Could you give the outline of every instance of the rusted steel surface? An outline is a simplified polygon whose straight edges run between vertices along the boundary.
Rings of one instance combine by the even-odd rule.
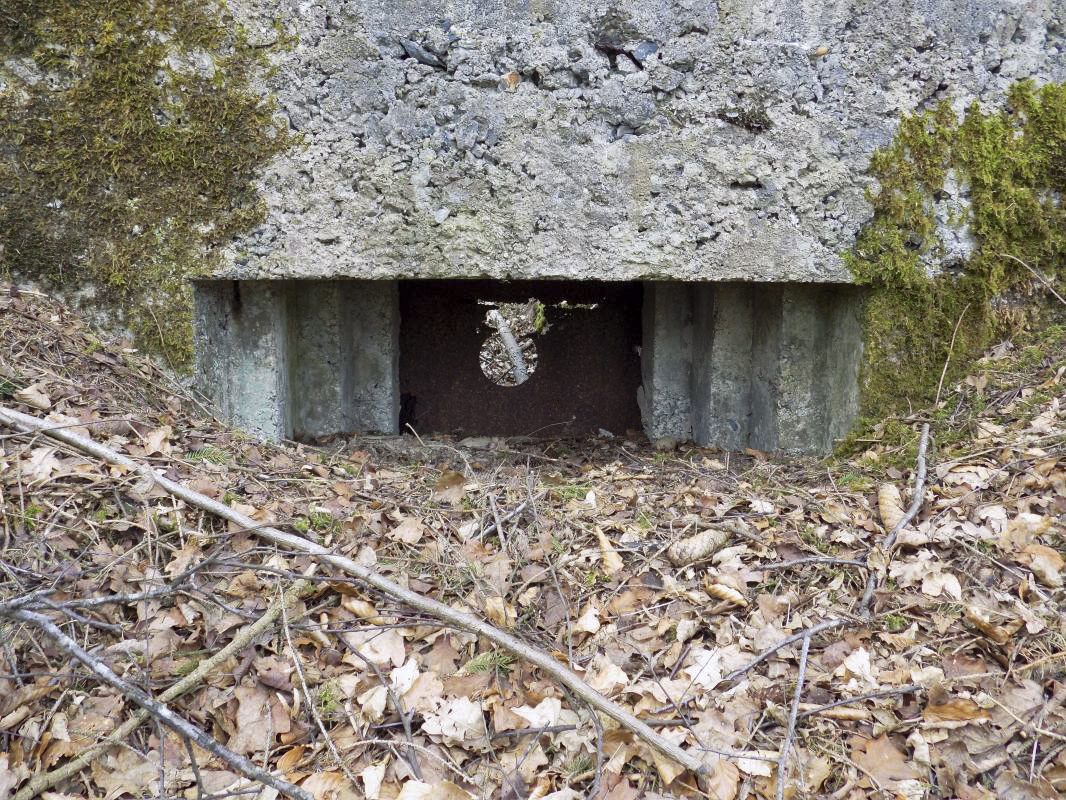
[[[539,281],[498,282],[490,281],[425,280],[400,282],[400,381],[403,398],[400,424],[409,423],[419,432],[470,435],[506,435],[565,436],[607,430],[617,434],[641,427],[636,395],[640,382],[640,359],[642,286],[638,283]],[[484,321],[489,307],[478,301],[524,302],[533,296],[546,304],[547,331],[534,337],[538,358],[536,369],[525,383],[512,387],[498,386],[482,373],[479,363],[480,348],[495,330]],[[593,309],[560,307],[561,302],[597,306]]]

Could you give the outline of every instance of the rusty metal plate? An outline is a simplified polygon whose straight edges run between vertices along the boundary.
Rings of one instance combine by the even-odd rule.
[[[418,280],[400,282],[400,381],[402,397],[401,424],[410,423],[419,433],[550,437],[594,433],[603,428],[617,434],[641,427],[636,395],[640,384],[640,361],[642,286],[638,283],[543,281],[500,281]],[[493,330],[484,320],[488,307],[478,301],[520,303],[535,297],[546,305],[547,331],[534,337],[537,354],[536,369],[524,384],[509,387],[496,385],[481,370],[478,353]],[[573,308],[574,304],[596,308]],[[565,300],[571,307],[559,306]]]

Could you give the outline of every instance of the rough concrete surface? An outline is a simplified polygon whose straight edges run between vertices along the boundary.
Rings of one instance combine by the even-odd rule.
[[[268,210],[264,225],[229,250],[223,274],[230,277],[513,277],[789,281],[849,281],[840,258],[870,214],[863,171],[873,150],[889,141],[901,116],[949,97],[959,112],[973,99],[996,104],[1014,81],[1033,76],[1038,82],[1066,79],[1063,0],[798,0],[644,0],[608,4],[595,0],[518,0],[475,2],[402,0],[232,0],[231,10],[257,43],[276,39],[275,18],[298,39],[264,87],[304,143],[273,162],[260,179]],[[966,248],[965,234],[947,243],[950,253]]]
[[[645,429],[651,439],[668,437],[731,450],[746,448],[793,453],[826,453],[846,434],[858,408],[857,379],[863,344],[859,328],[860,290],[846,285],[731,283],[651,283],[645,285],[642,406]],[[660,304],[667,307],[668,313],[660,313]]]
[[[397,286],[395,281],[206,281],[195,284],[197,383],[219,409],[223,418],[240,428],[269,439],[308,439],[348,432],[398,433],[399,399],[398,364],[399,312]]]

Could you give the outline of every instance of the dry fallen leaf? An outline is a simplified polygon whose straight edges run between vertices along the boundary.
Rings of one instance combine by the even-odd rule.
[[[618,554],[609,540],[601,529],[597,527],[596,532],[600,549],[601,561],[605,574],[612,576],[619,572],[624,566],[624,562]]]
[[[460,504],[465,495],[465,479],[462,473],[451,471],[446,471],[438,479],[433,489],[432,499],[451,505]]]
[[[1027,565],[1041,582],[1050,587],[1057,588],[1063,586],[1062,570],[1066,562],[1060,552],[1050,547],[1037,543],[1030,543],[1025,546],[1018,558],[1019,562]]]
[[[43,392],[41,388],[42,384],[39,383],[28,386],[23,389],[14,392],[13,397],[16,402],[21,403],[36,409],[44,411],[50,409],[52,404],[50,399],[47,394]]]
[[[908,761],[905,755],[886,734],[875,739],[865,740],[852,750],[851,758],[884,786],[893,781],[913,779],[919,777],[919,773]]]
[[[426,530],[425,525],[419,520],[412,516],[406,516],[400,524],[389,532],[389,537],[395,540],[408,544],[415,544],[421,539]]]
[[[361,800],[357,790],[343,773],[335,771],[319,771],[313,773],[303,781],[300,787],[309,792],[315,800]]]
[[[168,455],[171,451],[172,447],[169,438],[173,432],[171,426],[163,426],[146,434],[144,438],[145,443],[144,447],[146,456],[155,454],[164,455]]]
[[[878,507],[882,522],[886,531],[894,530],[905,515],[902,496],[899,489],[893,484],[885,483],[878,488]]]

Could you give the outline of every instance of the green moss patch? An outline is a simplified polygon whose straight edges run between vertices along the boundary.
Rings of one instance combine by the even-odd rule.
[[[87,285],[133,330],[141,346],[163,353],[173,365],[187,364],[191,355],[191,297],[188,277],[206,272],[218,247],[260,222],[264,211],[251,181],[259,168],[291,142],[288,133],[273,120],[273,107],[251,88],[252,79],[267,67],[265,49],[253,47],[220,7],[194,0],[9,0],[0,14],[0,74],[9,85],[0,95],[0,270],[73,289]]]
[[[945,387],[960,376],[982,349],[1017,326],[1029,323],[1046,307],[1044,290],[1027,265],[1053,282],[1066,275],[1066,89],[1064,85],[1035,86],[1025,81],[1012,87],[1005,108],[987,112],[974,103],[960,121],[947,103],[903,119],[892,144],[875,154],[869,167],[878,187],[868,194],[875,211],[872,222],[860,233],[853,251],[844,256],[858,282],[870,288],[865,307],[865,352],[862,376],[862,414],[868,422],[932,403],[950,352]],[[966,218],[951,223],[970,226],[978,245],[967,261],[930,277],[924,264],[941,256],[933,202],[951,170],[969,191],[971,204]]]

